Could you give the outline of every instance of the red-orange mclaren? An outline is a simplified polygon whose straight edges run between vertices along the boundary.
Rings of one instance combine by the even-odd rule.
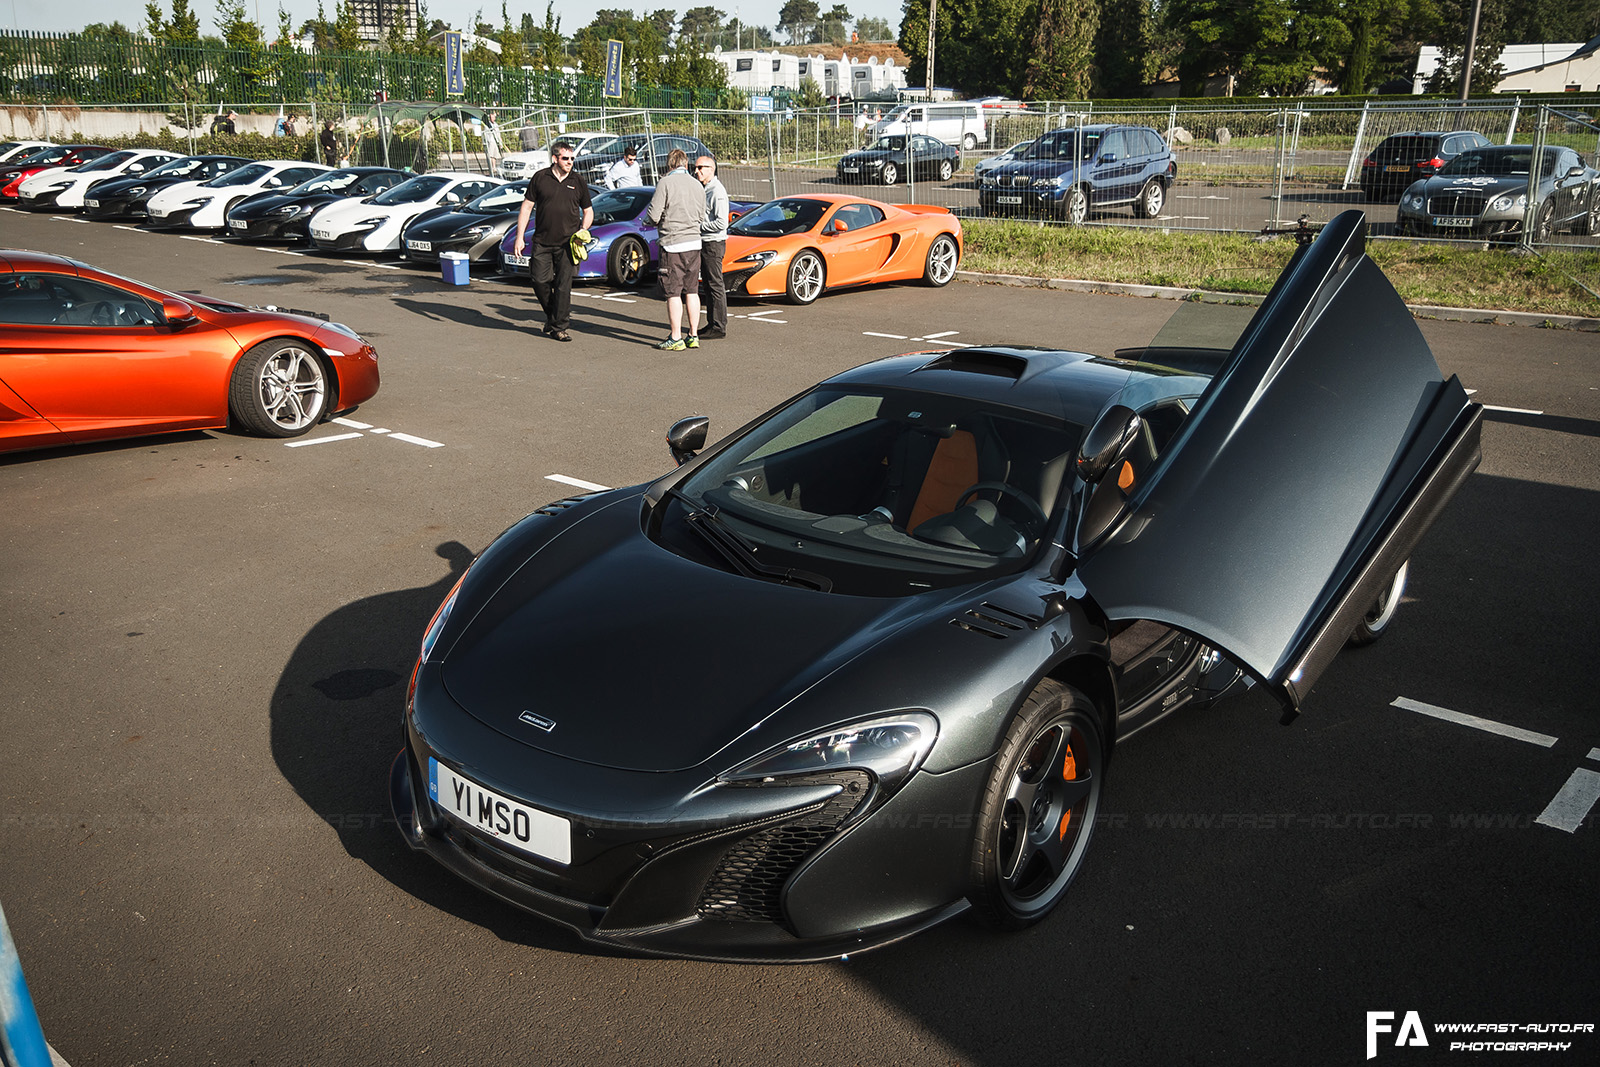
[[[954,277],[963,251],[960,220],[945,208],[928,205],[894,205],[847,195],[805,195],[775,199],[747,213],[730,227],[722,266],[730,295],[785,296],[792,304],[811,304],[825,290],[889,281],[921,280],[932,286],[944,286]]]
[[[192,294],[174,294],[99,270],[82,262],[43,253],[0,249],[0,451],[47,447],[173,431],[233,426],[270,437],[295,437],[340,410],[348,410],[377,393],[379,376],[375,349],[350,328],[303,313],[255,309]]]

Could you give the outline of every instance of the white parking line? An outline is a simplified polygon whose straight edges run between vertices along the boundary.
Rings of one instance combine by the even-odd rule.
[[[114,224],[113,228],[132,232],[143,233],[147,233],[151,232],[140,227],[121,224]]]
[[[295,448],[317,445],[352,439],[363,437],[362,433],[349,433],[313,439],[286,442],[286,447]]]
[[[1535,822],[1571,833],[1575,832],[1582,824],[1600,797],[1600,773],[1584,768],[1577,768],[1572,773],[1562,788],[1537,818]]]
[[[399,432],[395,432],[390,435],[392,439],[398,440],[430,448],[444,447],[443,443],[422,438]]]
[[[1516,414],[1533,415],[1537,416],[1545,413],[1543,410],[1525,409],[1492,405],[1484,405],[1485,411],[1493,411]]]
[[[603,491],[612,487],[610,487],[558,474],[546,475],[546,479],[575,487],[592,491]]]
[[[344,417],[336,417],[329,421],[355,429],[366,430],[372,428],[372,424],[369,424]]]
[[[924,340],[934,340],[942,337],[953,336],[960,331],[951,330],[922,335]]]
[[[1400,697],[1391,702],[1393,706],[1513,739],[1549,748],[1557,744],[1558,738],[1526,730],[1469,714],[1453,711],[1406,698]]]
[[[1600,761],[1600,747],[1590,749],[1586,758],[1597,761]]]
[[[868,336],[872,336],[900,340],[905,340],[909,339],[907,335],[900,335],[868,331],[864,331],[863,335]]]
[[[82,224],[93,224],[88,220],[62,216],[52,216],[51,219],[58,221],[65,221]]]

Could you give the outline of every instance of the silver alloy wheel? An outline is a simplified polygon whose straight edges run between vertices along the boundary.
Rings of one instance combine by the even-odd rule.
[[[1164,206],[1165,190],[1159,179],[1152,179],[1146,184],[1139,201],[1139,211],[1142,217],[1149,219],[1157,218]]]
[[[947,234],[940,234],[931,244],[928,254],[924,279],[930,286],[939,287],[948,283],[955,275],[959,258],[959,251],[953,238]]]
[[[1082,186],[1073,186],[1066,194],[1064,208],[1067,221],[1073,225],[1082,225],[1087,217],[1088,209],[1088,197]]]
[[[796,254],[791,262],[788,281],[788,295],[790,302],[799,305],[806,305],[814,302],[823,290],[825,279],[823,262],[815,252],[807,250]]]
[[[884,184],[890,186],[896,184],[898,177],[898,170],[896,165],[892,162],[885,162],[882,169],[882,179]]]
[[[279,350],[263,364],[257,380],[258,396],[265,414],[281,432],[298,433],[310,428],[321,414],[326,400],[326,378],[319,358],[300,345],[290,345]]]
[[[951,161],[947,160],[943,160],[940,164],[938,173],[940,181],[949,181],[954,172]]]

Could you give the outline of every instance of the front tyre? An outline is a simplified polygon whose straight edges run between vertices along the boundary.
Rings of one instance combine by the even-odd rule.
[[[1347,640],[1348,645],[1356,647],[1372,644],[1380,638],[1389,626],[1403,595],[1408,572],[1409,561],[1401,565],[1389,583],[1370,606]]]
[[[787,284],[787,297],[791,304],[808,305],[814,302],[822,292],[825,284],[825,270],[821,257],[814,251],[806,250],[795,255],[791,261]]]
[[[247,351],[236,366],[230,385],[230,410],[236,424],[251,432],[270,437],[292,437],[305,433],[321,419],[328,401],[327,373],[321,360],[308,344],[293,339],[280,339],[261,343]]]
[[[898,179],[898,169],[896,164],[892,162],[885,162],[882,169],[881,175],[882,181],[885,186],[891,186],[895,185]]]
[[[941,287],[947,284],[955,275],[959,261],[959,248],[953,237],[948,234],[939,234],[931,244],[926,261],[924,279],[925,284],[934,287]]]
[[[634,237],[624,236],[615,243],[609,253],[607,269],[611,282],[619,288],[634,288],[640,285],[644,274],[647,261],[647,253],[644,244]]]
[[[941,182],[948,182],[952,178],[954,171],[953,162],[947,159],[940,161],[938,169],[938,180]]]
[[[1063,204],[1063,213],[1066,221],[1072,225],[1079,226],[1085,222],[1089,208],[1088,195],[1082,186],[1074,186],[1066,192]]]
[[[1005,734],[982,798],[971,859],[968,898],[981,922],[1002,929],[1020,929],[1040,921],[1057,905],[1081,866],[1092,834],[1104,777],[1105,751],[1098,712],[1086,696],[1072,688],[1046,678],[1029,697]]]

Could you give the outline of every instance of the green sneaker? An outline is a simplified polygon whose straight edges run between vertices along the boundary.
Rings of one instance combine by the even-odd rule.
[[[685,341],[685,347],[689,349],[697,349],[699,346],[699,341],[697,336],[693,335],[689,335]]]
[[[656,346],[659,350],[668,351],[681,351],[688,347],[683,339],[679,338],[670,338],[661,342]]]

